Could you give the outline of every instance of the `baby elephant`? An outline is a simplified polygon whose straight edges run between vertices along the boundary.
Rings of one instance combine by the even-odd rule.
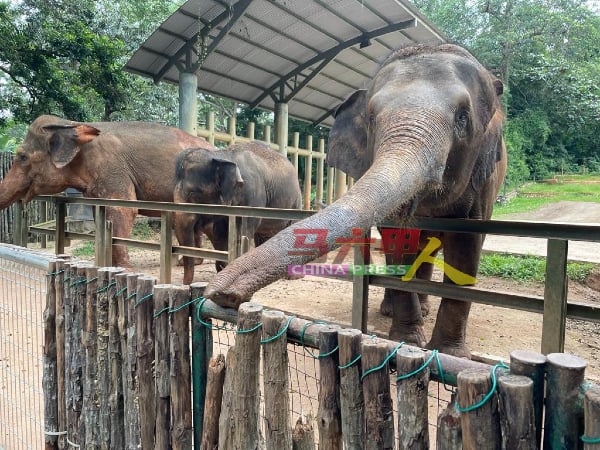
[[[180,153],[176,161],[174,201],[180,203],[212,204],[297,209],[301,203],[301,193],[295,168],[286,158],[260,142],[251,142],[232,145],[226,149],[216,152],[198,148],[187,149]],[[228,250],[228,217],[185,213],[175,213],[175,232],[180,245],[187,246],[200,246],[201,242],[195,242],[195,232],[200,231],[205,232],[216,250]],[[246,236],[253,237],[257,247],[289,225],[290,220],[247,218]],[[190,284],[193,278],[194,268],[194,258],[184,256],[184,284]],[[216,267],[219,272],[227,264],[217,261]]]

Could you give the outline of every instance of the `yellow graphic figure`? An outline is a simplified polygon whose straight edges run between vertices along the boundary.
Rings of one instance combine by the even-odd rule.
[[[430,255],[441,246],[441,241],[435,237],[429,237],[428,240],[429,241],[425,247],[418,256],[408,272],[402,277],[402,281],[410,281],[415,275],[421,264],[426,263],[431,263],[442,269],[445,275],[457,285],[471,285],[476,283],[476,278],[462,272],[441,260]]]

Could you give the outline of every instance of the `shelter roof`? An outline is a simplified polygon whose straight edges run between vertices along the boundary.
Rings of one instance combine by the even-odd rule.
[[[332,112],[354,90],[366,87],[379,66],[394,49],[413,43],[437,43],[445,41],[445,37],[407,0],[188,0],[174,13],[146,40],[125,65],[125,70],[151,78],[157,83],[163,81],[179,83],[179,71],[195,72],[198,76],[198,89],[203,92],[235,100],[253,107],[273,110],[277,101],[288,103],[288,115],[317,124],[332,125]]]

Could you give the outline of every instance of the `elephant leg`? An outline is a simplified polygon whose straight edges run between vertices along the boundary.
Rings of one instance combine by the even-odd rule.
[[[219,217],[214,221],[210,238],[213,245],[214,249],[222,251],[228,251],[228,217]],[[216,271],[219,272],[225,268],[228,263],[223,261],[216,261],[215,264]]]
[[[466,344],[466,329],[471,303],[442,297],[431,339],[427,346],[431,349],[437,349],[441,352],[457,356],[470,358],[470,352]],[[444,245],[444,262],[463,273],[476,277],[483,237],[477,234],[455,233],[448,233],[445,238]],[[444,283],[453,283],[446,273],[444,277]]]
[[[175,232],[179,245],[190,247],[193,247],[195,243],[195,230],[199,217],[194,214],[176,212],[174,218]],[[192,284],[194,273],[194,257],[184,256],[183,261],[184,272],[183,279],[183,284]]]
[[[424,331],[424,324],[419,297],[416,293],[386,289],[386,295],[389,299],[392,306],[392,322],[389,334],[390,339],[396,341],[402,341],[420,347],[425,347],[426,341]]]
[[[107,220],[111,221],[112,223],[113,236],[122,237],[130,237],[136,216],[138,212],[136,208],[128,208],[112,207],[106,209]],[[112,245],[112,265],[116,267],[122,267],[128,269],[132,269],[127,247],[123,245]]]

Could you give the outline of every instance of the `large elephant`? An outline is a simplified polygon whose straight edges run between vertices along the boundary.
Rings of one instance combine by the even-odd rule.
[[[27,202],[37,195],[56,194],[70,187],[80,190],[85,197],[172,202],[173,198],[175,166],[176,156],[184,149],[192,146],[213,149],[209,142],[178,129],[166,127],[156,123],[134,122],[108,122],[84,123],[71,121],[45,114],[33,121],[22,144],[16,152],[12,166],[0,184],[0,210],[19,200]],[[107,208],[107,218],[112,221],[114,237],[129,237],[138,210],[131,208]],[[130,267],[127,247],[113,246],[113,265]],[[140,211],[141,214],[156,215],[149,211]]]
[[[295,168],[287,159],[260,142],[253,141],[233,145],[216,153],[200,148],[187,149],[179,155],[176,162],[176,184],[174,194],[174,202],[183,203],[215,204],[237,206],[247,206],[298,209],[301,201],[301,193]],[[193,238],[204,232],[217,250],[228,250],[228,217],[182,213],[176,213],[175,218],[175,231],[179,243],[186,246],[199,245]],[[253,238],[257,247],[292,223],[288,220],[247,218],[245,234]],[[193,258],[183,257],[184,273],[183,281],[186,285],[192,282],[194,270]],[[218,271],[225,267],[225,263],[218,261],[216,265]]]
[[[285,229],[266,243],[238,259],[215,277],[207,287],[205,295],[221,305],[235,307],[248,300],[255,291],[285,275],[288,265],[306,263],[312,256],[290,256],[296,240],[294,229],[327,229],[327,249],[335,248],[337,238],[350,237],[354,228],[364,229],[393,218],[408,224],[411,216],[488,219],[506,171],[506,155],[502,134],[503,113],[499,97],[502,92],[502,83],[494,77],[467,51],[457,46],[445,44],[436,47],[418,46],[401,49],[391,55],[376,74],[369,89],[352,95],[340,109],[330,134],[329,161],[359,179],[342,198],[318,213]],[[460,356],[471,356],[464,342],[470,303],[444,298],[441,302],[436,323],[428,347]],[[397,291],[386,294],[392,297],[393,314],[390,337],[424,345],[422,312],[417,295]],[[482,235],[461,233],[443,233],[439,236],[443,244],[445,263],[465,274],[476,276],[483,239]],[[446,274],[443,281],[452,282]]]

